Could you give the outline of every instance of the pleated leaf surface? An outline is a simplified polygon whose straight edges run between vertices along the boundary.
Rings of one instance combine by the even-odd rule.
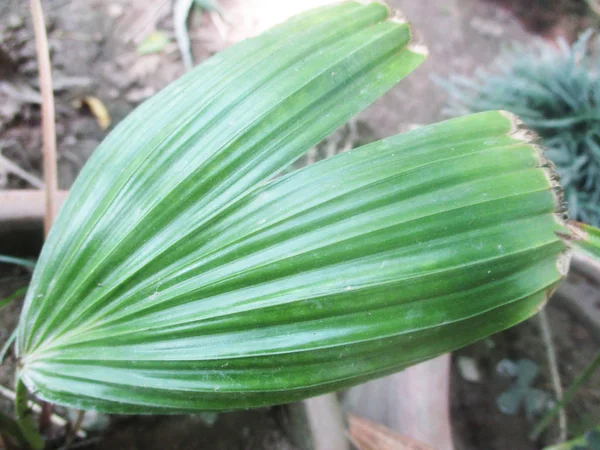
[[[246,408],[292,401],[378,377],[467,344],[524,320],[540,308],[565,273],[565,246],[555,233],[568,233],[560,217],[557,190],[551,171],[512,117],[500,112],[482,113],[429,126],[365,146],[278,178],[274,176],[317,142],[412,71],[425,57],[411,48],[409,26],[390,18],[386,6],[350,2],[305,13],[266,33],[215,56],[138,108],[107,137],[82,171],[47,240],[35,270],[22,315],[17,344],[21,379],[37,396],[60,404],[117,413],[174,412]]]

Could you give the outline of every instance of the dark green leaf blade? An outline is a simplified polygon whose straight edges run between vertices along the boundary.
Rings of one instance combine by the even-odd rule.
[[[565,273],[569,258],[557,233],[566,233],[551,170],[511,117],[501,112],[489,112],[445,122],[371,144],[258,186],[226,205],[197,233],[178,245],[176,258],[164,257],[162,270],[116,287],[102,286],[109,294],[84,296],[80,306],[88,306],[89,320],[78,323],[23,355],[23,381],[44,399],[77,407],[127,413],[234,409],[286,402],[333,390],[386,374],[469,343],[522,321],[540,309]]]

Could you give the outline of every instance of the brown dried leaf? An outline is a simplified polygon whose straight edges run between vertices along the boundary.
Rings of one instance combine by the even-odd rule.
[[[95,117],[100,127],[104,130],[108,129],[111,123],[111,118],[109,113],[106,107],[102,101],[98,98],[94,96],[87,96],[75,102],[75,107],[80,107],[85,104],[90,110]]]
[[[360,450],[433,450],[432,448],[411,438],[395,433],[386,427],[354,415],[349,415],[349,437],[353,444]]]

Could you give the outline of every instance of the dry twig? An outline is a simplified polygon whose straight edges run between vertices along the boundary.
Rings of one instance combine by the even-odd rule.
[[[539,314],[539,318],[542,332],[543,341],[546,347],[547,355],[553,387],[558,402],[562,402],[563,398],[563,392],[557,361],[555,348],[553,342],[549,323],[546,310],[542,309]],[[557,442],[564,442],[567,437],[567,419],[565,410],[561,409],[559,412],[559,437],[557,438]]]
[[[42,97],[42,138],[43,162],[46,198],[46,211],[44,223],[45,234],[48,233],[56,214],[57,169],[56,158],[56,140],[54,94],[53,93],[49,50],[43,12],[40,0],[30,0],[30,4],[34,29],[39,73],[40,89]]]

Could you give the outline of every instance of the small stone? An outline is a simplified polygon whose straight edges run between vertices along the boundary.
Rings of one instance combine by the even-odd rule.
[[[477,383],[481,381],[481,376],[475,360],[469,357],[459,357],[457,362],[459,371],[463,379],[467,381]]]
[[[117,3],[113,3],[108,6],[107,12],[109,16],[113,18],[117,18],[121,17],[124,13],[124,9],[122,5]]]
[[[10,29],[18,29],[24,26],[24,19],[18,15],[16,14],[9,14],[6,20],[7,28]]]

